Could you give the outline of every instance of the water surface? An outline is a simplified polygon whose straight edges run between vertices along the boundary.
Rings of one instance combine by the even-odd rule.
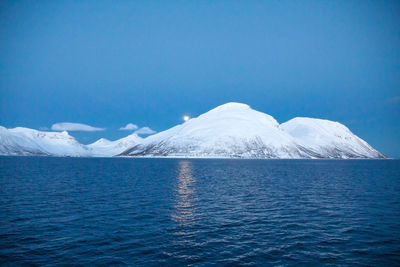
[[[0,157],[0,264],[19,265],[30,263],[37,265],[69,264],[86,265],[124,264],[140,266],[163,265],[184,265],[207,266],[211,264],[224,265],[319,265],[323,264],[393,266],[400,264],[400,163],[394,160],[218,160],[91,158]]]

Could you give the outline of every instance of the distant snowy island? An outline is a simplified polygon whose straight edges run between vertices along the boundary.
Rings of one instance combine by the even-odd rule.
[[[299,117],[280,124],[270,115],[254,110],[249,105],[238,103],[227,103],[165,131],[143,138],[133,134],[115,141],[111,141],[103,138],[89,145],[80,144],[77,140],[66,132],[46,132],[20,127],[9,129],[0,126],[0,155],[33,156],[62,156],[107,157],[117,156],[132,157],[176,157],[199,158],[235,158],[286,159],[301,159],[336,158],[340,159],[363,158],[386,158],[386,156],[376,150],[363,140],[352,133],[347,127],[340,123],[327,120]]]

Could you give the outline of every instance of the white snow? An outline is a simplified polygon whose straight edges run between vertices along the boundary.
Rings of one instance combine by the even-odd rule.
[[[342,124],[325,120],[302,118],[296,118],[281,125],[270,115],[251,109],[248,105],[239,103],[226,103],[182,124],[144,139],[142,143],[126,151],[123,155],[140,156],[195,157],[205,157],[222,158],[226,157],[255,158],[378,158],[384,156],[370,146],[363,140],[351,133],[349,129]]]
[[[298,117],[281,124],[282,128],[295,138],[300,145],[312,151],[325,157],[337,157],[341,158],[354,157],[369,157],[374,158],[383,156],[363,140],[352,133],[347,127],[340,123],[332,121],[320,119]]]
[[[106,139],[102,138],[92,144],[86,146],[79,143],[65,131],[61,132],[49,132],[39,131],[27,128],[19,127],[12,129],[7,129],[0,126],[0,155],[41,155],[64,156],[84,156],[107,157],[114,156],[121,153],[127,149],[133,146],[142,140],[137,134],[133,134],[115,141],[110,141]]]
[[[340,123],[326,120],[307,118],[295,118],[280,125],[272,116],[252,109],[248,105],[239,103],[228,103],[217,107],[199,116],[167,130],[150,136],[144,139],[134,133],[118,140],[112,141],[102,138],[89,145],[82,145],[66,132],[43,132],[21,127],[9,129],[0,126],[0,154],[7,155],[31,155],[84,156],[107,157],[119,155],[126,156],[161,157],[229,158],[233,157],[244,158],[384,158],[385,156],[378,152],[363,140],[355,135],[345,126]]]
[[[102,138],[91,144],[87,145],[88,148],[93,156],[102,157],[109,157],[117,155],[123,152],[127,149],[142,142],[142,138],[137,135],[137,134],[134,133],[118,140],[112,141]]]
[[[151,147],[153,148],[148,152],[152,155],[185,156],[192,157],[242,157],[289,158],[295,158],[302,157],[303,153],[297,148],[293,137],[292,137],[281,129],[278,122],[271,116],[251,109],[248,105],[237,103],[227,103],[216,108],[196,118],[191,119],[182,124],[160,133],[151,136],[143,140],[142,144],[129,153],[132,154],[141,153],[141,150],[147,150]]]
[[[11,129],[7,129],[1,126],[0,131],[0,154],[13,155],[45,155],[68,156],[89,156],[90,154],[87,148],[83,145],[79,143],[65,131],[63,132],[43,132],[27,128],[19,127]]]

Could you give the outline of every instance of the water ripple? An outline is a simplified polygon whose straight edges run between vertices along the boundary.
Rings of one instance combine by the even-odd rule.
[[[263,265],[327,265],[400,266],[400,161],[280,160],[209,160],[165,159],[97,159],[0,157],[0,265],[132,265],[136,266],[191,265],[197,266],[222,265],[258,266]]]

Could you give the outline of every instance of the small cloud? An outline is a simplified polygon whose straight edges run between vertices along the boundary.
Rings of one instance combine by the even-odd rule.
[[[134,132],[137,134],[142,134],[147,135],[156,133],[157,132],[153,130],[148,127],[142,127]]]
[[[138,126],[132,123],[128,123],[125,127],[122,127],[118,130],[125,130],[129,131],[138,129]]]
[[[390,98],[386,101],[390,104],[395,104],[400,103],[400,96],[395,96]]]
[[[47,131],[50,129],[47,127],[39,127],[39,130],[43,131]]]
[[[104,128],[99,128],[84,124],[79,123],[61,122],[63,123],[58,123],[54,124],[51,126],[51,130],[58,131],[86,131],[90,132],[97,131],[102,131],[106,129]]]

